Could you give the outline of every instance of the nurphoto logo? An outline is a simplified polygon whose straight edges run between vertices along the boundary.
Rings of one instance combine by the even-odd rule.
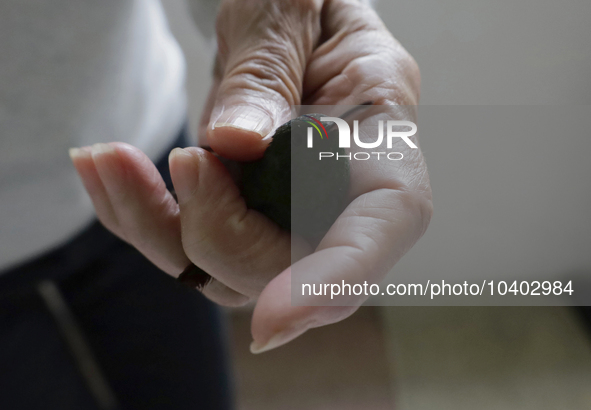
[[[339,148],[351,148],[351,134],[353,135],[353,139],[356,146],[363,149],[375,149],[381,147],[386,138],[386,147],[388,150],[392,149],[394,138],[399,138],[407,144],[409,148],[414,149],[418,148],[410,138],[416,134],[417,130],[416,124],[410,121],[387,120],[384,128],[384,121],[378,121],[378,135],[376,141],[366,142],[362,141],[359,136],[359,120],[353,120],[353,134],[351,131],[348,123],[344,119],[337,117],[321,117],[319,121],[311,116],[306,116],[311,121],[306,121],[312,126],[307,128],[307,148],[313,148],[313,138],[314,130],[318,131],[322,139],[329,138],[323,123],[328,122],[332,122],[338,127],[339,139]],[[373,157],[377,159],[386,158],[390,160],[401,160],[405,156],[400,152],[374,151],[370,152],[364,151],[360,151],[352,154],[342,154],[338,152],[319,152],[319,160],[330,158],[337,160],[341,158],[360,160],[368,160]],[[410,128],[409,130],[403,131],[399,131],[400,128]]]

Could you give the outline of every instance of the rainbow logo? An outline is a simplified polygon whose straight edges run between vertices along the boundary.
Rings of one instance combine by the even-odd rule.
[[[324,134],[328,140],[328,135],[326,130],[320,121],[319,121],[313,117],[308,115],[303,115],[308,118],[309,118],[315,122],[307,121],[305,122],[307,122],[315,128],[319,133],[321,137],[322,140],[323,138],[323,134],[315,123],[316,123],[321,127],[324,132]]]

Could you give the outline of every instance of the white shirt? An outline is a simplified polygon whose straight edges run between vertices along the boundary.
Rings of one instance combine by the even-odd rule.
[[[5,0],[0,3],[0,271],[58,246],[84,228],[94,217],[93,207],[68,157],[68,148],[110,141],[123,141],[139,147],[153,159],[161,156],[177,134],[186,116],[186,100],[184,88],[185,66],[181,50],[169,31],[163,10],[158,0]]]

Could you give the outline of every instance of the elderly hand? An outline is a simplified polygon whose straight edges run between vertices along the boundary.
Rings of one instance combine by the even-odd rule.
[[[253,352],[260,352],[284,344],[312,328],[339,321],[353,313],[367,296],[360,296],[349,306],[291,306],[291,236],[258,212],[247,209],[229,172],[215,155],[200,148],[174,149],[170,156],[170,169],[178,199],[178,206],[151,161],[138,149],[122,143],[109,143],[73,150],[72,158],[103,224],[114,233],[133,245],[161,269],[177,277],[190,262],[202,268],[214,278],[202,291],[206,296],[223,305],[236,306],[258,298],[252,320]],[[218,50],[215,78],[200,132],[218,155],[236,161],[248,161],[262,156],[274,129],[289,118],[291,105],[355,105],[370,101],[378,105],[416,105],[419,97],[419,73],[416,63],[392,36],[372,9],[356,0],[224,0],[217,20]],[[432,213],[431,193],[426,167],[420,149],[399,148],[405,161],[353,161],[351,169],[350,203],[318,246],[296,264],[298,271],[311,271],[318,278],[333,282],[341,278],[377,283],[426,230]]]

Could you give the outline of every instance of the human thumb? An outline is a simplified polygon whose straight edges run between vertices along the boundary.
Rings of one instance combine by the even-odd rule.
[[[219,154],[232,160],[247,161],[261,157],[268,143],[268,137],[277,126],[289,119],[291,106],[300,104],[304,74],[307,62],[320,36],[320,14],[322,6],[322,0],[284,0],[280,1],[266,0],[223,0],[217,19],[218,61],[221,79],[207,130],[208,144]]]

